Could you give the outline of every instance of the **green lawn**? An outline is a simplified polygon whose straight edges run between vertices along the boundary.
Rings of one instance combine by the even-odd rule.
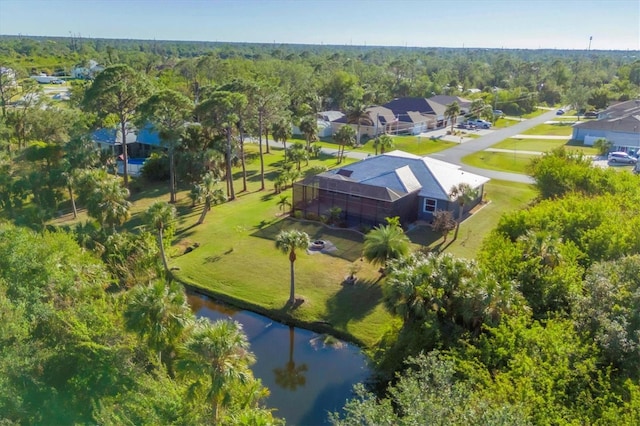
[[[501,171],[524,174],[526,167],[532,159],[537,157],[537,155],[524,154],[515,152],[511,153],[494,152],[486,151],[482,151],[468,155],[462,158],[463,163],[476,167],[492,170]]]
[[[517,120],[513,120],[506,118],[498,118],[492,127],[496,129],[509,127],[518,123],[520,122]]]
[[[521,117],[526,118],[533,118],[541,115],[549,111],[544,109],[538,108],[536,108],[533,112],[526,114],[525,114]]]
[[[587,155],[597,155],[599,151],[595,148],[590,146],[585,146],[581,144],[574,144],[570,141],[568,142],[560,140],[538,139],[526,139],[508,138],[492,146],[492,148],[527,151],[547,152],[559,147],[564,146],[569,151],[577,151]]]
[[[572,133],[572,126],[573,122],[559,122],[554,124],[548,124],[544,123],[527,130],[522,134],[533,135],[566,136],[569,138]]]
[[[485,187],[485,201],[489,201],[475,211],[462,222],[457,240],[453,240],[453,231],[448,237],[447,243],[443,244],[441,236],[433,231],[427,225],[416,227],[407,233],[414,243],[420,245],[426,245],[434,249],[443,250],[459,257],[474,259],[484,239],[490,231],[494,229],[503,213],[509,211],[513,211],[524,207],[532,201],[536,194],[535,188],[531,185],[497,180],[491,180]]]
[[[492,146],[491,148],[506,149],[513,150],[545,152],[552,150],[558,147],[566,145],[566,141],[559,140],[539,139],[528,139],[508,138]]]
[[[456,143],[416,136],[392,136],[394,144],[393,150],[400,150],[417,155],[425,155],[441,151],[455,145]],[[357,148],[347,148],[347,151],[365,152],[366,153],[375,154],[374,140],[370,139]],[[334,149],[338,149],[339,145],[329,141],[324,141],[322,142],[316,142],[325,147]]]

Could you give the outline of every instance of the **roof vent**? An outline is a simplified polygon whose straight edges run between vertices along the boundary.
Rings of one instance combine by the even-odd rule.
[[[336,173],[339,175],[347,177],[350,177],[353,172],[352,170],[342,169],[341,169]]]

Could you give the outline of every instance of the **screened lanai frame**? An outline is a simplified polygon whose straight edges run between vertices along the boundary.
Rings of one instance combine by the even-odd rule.
[[[411,193],[393,191],[385,187],[363,184],[349,180],[348,177],[337,174],[322,174],[309,177],[294,184],[293,189],[293,212],[301,212],[302,217],[319,220],[322,216],[329,217],[332,208],[337,207],[341,209],[341,220],[349,226],[374,226],[386,223],[385,218],[398,216],[402,224],[408,224],[416,221],[418,204],[418,190]]]

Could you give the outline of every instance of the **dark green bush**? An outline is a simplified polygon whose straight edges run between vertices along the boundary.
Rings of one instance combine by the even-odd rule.
[[[169,179],[169,163],[167,155],[163,153],[159,153],[155,152],[144,162],[142,169],[142,176],[151,181],[164,181]]]

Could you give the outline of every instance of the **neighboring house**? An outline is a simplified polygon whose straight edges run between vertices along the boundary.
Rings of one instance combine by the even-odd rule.
[[[461,108],[460,118],[469,111],[471,101],[455,96],[436,95],[430,98],[417,98],[408,97],[395,99],[381,106],[372,106],[366,109],[373,126],[360,125],[361,135],[366,135],[370,137],[383,133],[396,134],[406,134],[417,135],[434,129],[446,127],[448,123],[445,114],[446,106],[454,101],[458,102]],[[343,117],[332,121],[333,133],[337,132],[339,128],[347,123],[347,118]],[[355,127],[355,124],[350,124]]]
[[[457,216],[459,204],[449,196],[451,189],[461,183],[465,183],[478,190],[478,197],[469,204],[464,206],[464,211],[469,211],[482,200],[485,183],[490,180],[486,177],[462,171],[459,166],[427,157],[421,157],[397,150],[392,152],[373,157],[333,170],[309,177],[293,185],[293,210],[302,212],[304,217],[317,218],[330,215],[330,210],[337,207],[341,209],[342,219],[350,226],[366,225],[373,226],[386,222],[384,218],[398,216],[403,226],[421,219],[431,223],[435,210],[450,210]]]
[[[461,115],[465,115],[469,113],[471,107],[472,101],[467,99],[456,96],[440,95],[436,95],[427,99],[430,101],[435,102],[446,107],[448,105],[456,101],[460,105]]]
[[[573,125],[572,140],[580,141],[587,145],[593,145],[597,139],[603,138],[612,143],[612,150],[617,151],[636,151],[640,149],[640,100],[629,100],[611,106],[598,114],[598,119],[581,122]]]
[[[128,129],[126,138],[128,147],[129,171],[132,176],[137,176],[144,160],[155,150],[162,149],[158,133],[153,131],[149,125],[140,131],[131,125]],[[122,152],[122,135],[119,128],[102,128],[92,132],[91,137],[93,142],[103,151],[109,151],[120,159]]]
[[[95,60],[89,60],[86,65],[80,65],[75,67],[71,72],[71,77],[77,79],[93,79],[100,72],[104,70],[104,67],[100,66]]]
[[[371,106],[366,108],[366,112],[372,125],[360,124],[360,135],[372,138],[379,134],[388,133],[398,133],[398,121],[397,117],[392,110],[383,106]],[[340,115],[342,116],[331,121],[332,129],[332,134],[335,134],[342,126],[347,125],[347,118],[345,114]],[[350,125],[356,130],[358,125],[352,122]]]
[[[317,113],[317,122],[318,132],[317,136],[320,138],[328,138],[332,136],[334,132],[332,125],[332,122],[341,118],[344,117],[344,113],[337,111],[325,111]],[[302,131],[296,126],[292,124],[292,135],[300,136],[304,136]]]

